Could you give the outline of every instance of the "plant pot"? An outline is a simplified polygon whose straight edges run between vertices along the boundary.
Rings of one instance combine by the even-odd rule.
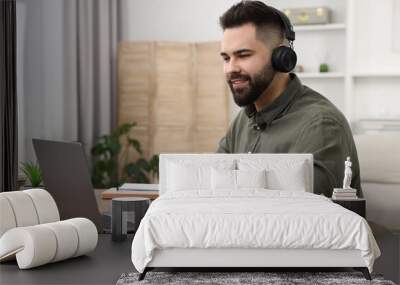
[[[325,63],[322,63],[321,65],[320,63],[319,70],[321,73],[329,72],[329,65]]]

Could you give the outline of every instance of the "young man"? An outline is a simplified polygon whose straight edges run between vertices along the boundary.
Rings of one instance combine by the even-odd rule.
[[[353,176],[351,186],[358,189],[358,195],[362,196],[361,190],[358,157],[350,128],[346,119],[340,111],[327,99],[315,91],[302,84],[295,74],[284,69],[295,67],[296,57],[291,47],[291,42],[295,37],[288,18],[281,12],[258,1],[243,1],[234,5],[221,16],[220,23],[223,30],[223,37],[221,45],[221,56],[224,62],[224,73],[236,104],[243,107],[230,126],[225,136],[221,139],[217,153],[312,153],[314,157],[314,192],[330,197],[334,187],[342,187],[344,171],[344,161],[349,155],[353,163]],[[280,58],[280,49],[285,49],[291,59]]]

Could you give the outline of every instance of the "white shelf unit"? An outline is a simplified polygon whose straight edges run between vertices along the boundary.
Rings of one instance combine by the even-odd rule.
[[[295,7],[311,7],[326,6],[332,8],[332,23],[315,25],[295,25],[296,39],[294,43],[294,47],[298,56],[298,64],[303,66],[304,72],[298,73],[297,74],[303,83],[321,93],[336,105],[342,112],[346,114],[345,84],[347,75],[346,64],[346,43],[347,39],[346,6],[345,0],[339,0],[332,6],[329,2],[321,0],[315,1],[311,4],[307,1],[298,0],[296,1],[286,1],[280,5],[292,5]],[[329,72],[319,72],[319,65],[322,63],[327,63],[329,67]]]
[[[297,73],[304,84],[316,90],[328,98],[341,110],[352,125],[359,120],[366,119],[380,121],[391,120],[400,121],[400,61],[400,52],[392,51],[392,39],[397,36],[393,21],[396,17],[393,11],[396,0],[382,0],[378,6],[373,0],[339,0],[335,1],[321,0],[286,0],[282,1],[272,0],[270,4],[279,8],[320,7],[325,6],[332,9],[332,23],[323,25],[308,25],[294,26],[296,37],[294,47],[298,56],[298,63],[303,66],[305,72]],[[331,72],[323,73],[318,73],[320,63],[328,63]],[[400,33],[400,26],[397,32]]]
[[[400,77],[400,72],[360,72],[358,73],[354,73],[353,72],[352,77],[357,78],[382,78],[389,77],[387,78],[394,77]]]
[[[326,73],[301,72],[302,73],[297,73],[297,74],[299,78],[314,79],[324,78],[328,79],[330,78],[334,79],[335,78],[344,78],[345,76],[346,75],[342,72],[324,72]]]
[[[351,0],[347,2],[348,28],[348,35],[349,43],[347,49],[348,75],[347,90],[346,94],[348,102],[348,112],[352,123],[356,123],[361,120],[369,120],[381,125],[382,131],[386,130],[385,122],[400,122],[400,109],[397,107],[400,103],[400,52],[396,52],[393,48],[393,41],[400,31],[400,26],[396,32],[394,19],[395,20],[396,0],[381,0],[378,6],[373,0]]]
[[[346,27],[345,23],[332,23],[334,24],[308,25],[300,25],[294,26],[294,30],[295,32],[308,31],[320,31],[339,30],[345,30],[346,28]]]

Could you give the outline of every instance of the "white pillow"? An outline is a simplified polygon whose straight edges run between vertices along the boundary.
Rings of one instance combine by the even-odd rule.
[[[194,166],[188,167],[182,164],[170,163],[169,165],[168,174],[169,174],[167,182],[168,182],[168,189],[171,191],[181,191],[199,189],[211,189],[210,180],[210,175],[211,167],[204,167]]]
[[[242,188],[266,188],[267,184],[266,170],[237,170],[221,169],[217,169],[213,168],[211,174],[212,172],[212,190],[228,190],[232,191],[234,190],[238,190]]]
[[[238,162],[238,170],[256,170],[265,169],[267,172],[267,186],[266,188],[274,190],[306,191],[307,186],[310,182],[308,181],[307,176],[309,172],[307,165],[305,161],[293,160],[283,160],[261,159],[240,159]]]
[[[306,191],[306,177],[304,173],[304,163],[300,164],[296,164],[292,166],[294,167],[289,168],[273,169],[268,171],[267,177],[268,181],[268,188],[275,190],[301,191]]]
[[[184,159],[169,160],[166,166],[167,176],[167,191],[203,190],[211,190],[211,168],[220,169],[235,169],[235,160],[212,160],[206,159],[202,160]]]
[[[267,177],[266,175],[267,173],[265,169],[261,170],[236,170],[237,182],[237,188],[267,188]]]
[[[210,187],[214,190],[224,189],[227,190],[235,190],[236,188],[236,170],[226,169],[218,169],[212,168],[211,173],[211,180],[212,186]]]

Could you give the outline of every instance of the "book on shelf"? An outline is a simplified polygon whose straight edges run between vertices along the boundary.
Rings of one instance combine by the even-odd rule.
[[[333,193],[335,196],[340,197],[357,197],[356,193]]]
[[[344,194],[338,193],[333,193],[332,195],[332,199],[340,200],[344,200],[348,199],[349,200],[358,199],[357,195],[355,194],[357,193],[342,193]]]
[[[353,197],[336,197],[334,194],[332,197],[333,200],[355,200],[359,198],[357,196]]]
[[[125,183],[119,187],[119,190],[130,191],[140,191],[144,192],[148,191],[152,192],[155,191],[159,191],[159,184],[155,184],[137,183]]]
[[[351,189],[336,188],[335,187],[333,192],[336,193],[357,193],[357,189],[349,188]]]

